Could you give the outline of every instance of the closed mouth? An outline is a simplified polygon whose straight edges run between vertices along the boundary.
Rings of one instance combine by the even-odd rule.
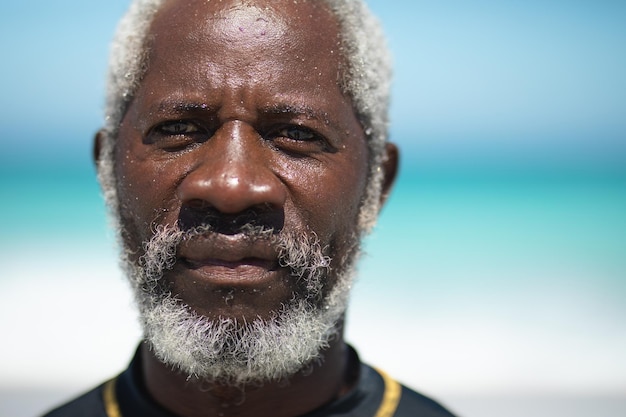
[[[232,285],[249,283],[253,285],[272,279],[280,268],[277,250],[266,240],[252,240],[236,235],[211,234],[205,237],[198,237],[182,242],[178,252],[178,258],[180,265],[191,273],[193,278],[216,284]]]
[[[248,266],[270,270],[276,269],[278,265],[278,261],[249,257],[243,258],[239,260],[229,260],[213,258],[199,259],[191,259],[182,257],[181,261],[187,265],[191,269],[199,269],[205,267],[221,267],[231,269],[235,269]]]

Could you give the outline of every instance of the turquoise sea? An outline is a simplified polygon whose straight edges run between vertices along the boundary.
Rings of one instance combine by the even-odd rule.
[[[626,383],[626,239],[626,176],[613,169],[589,173],[537,170],[454,169],[421,165],[419,158],[406,157],[400,177],[377,228],[367,240],[348,321],[348,339],[358,347],[363,357],[411,385],[469,409],[483,396],[540,395],[594,395],[608,398],[622,408]],[[5,198],[1,208],[0,262],[4,265],[0,288],[7,301],[0,307],[0,326],[13,343],[0,347],[3,371],[0,386],[27,389],[59,388],[58,374],[64,373],[65,393],[96,382],[124,366],[139,337],[129,296],[116,264],[114,244],[88,152],[64,157],[51,152],[31,159],[1,161],[0,192]]]

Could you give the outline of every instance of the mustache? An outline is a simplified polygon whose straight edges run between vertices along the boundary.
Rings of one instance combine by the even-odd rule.
[[[278,231],[269,225],[248,222],[240,224],[229,230],[243,239],[248,239],[252,241],[264,241],[273,248],[277,255],[279,266],[288,269],[291,276],[302,282],[309,291],[320,292],[321,278],[330,272],[332,258],[326,254],[328,247],[323,247],[315,233],[294,232]],[[162,286],[161,280],[164,272],[173,268],[178,260],[178,253],[180,245],[184,242],[219,235],[222,231],[211,224],[204,224],[183,230],[178,223],[173,226],[165,226],[161,225],[153,227],[153,237],[143,245],[144,251],[138,263],[144,272],[144,284]]]
[[[240,234],[251,238],[259,235],[272,234],[268,231],[279,231],[283,229],[284,225],[284,214],[280,211],[274,210],[270,207],[264,205],[250,208],[242,212],[234,214],[229,214],[220,212],[210,207],[204,208],[200,210],[186,206],[182,208],[179,215],[178,226],[181,230],[188,231],[192,234],[205,231],[228,235],[233,235]]]
[[[279,233],[275,228],[262,224],[248,222],[237,224],[229,224],[227,233],[225,233],[223,227],[218,227],[212,224],[205,224],[184,230],[178,224],[178,228],[181,232],[181,241],[188,241],[200,238],[205,238],[220,234],[229,235],[237,235],[243,239],[252,240],[266,240],[270,245],[280,240]]]

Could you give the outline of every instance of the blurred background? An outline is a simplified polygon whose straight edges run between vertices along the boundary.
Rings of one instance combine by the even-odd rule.
[[[348,320],[348,337],[364,358],[409,385],[444,402],[462,417],[626,416],[626,72],[626,2],[605,0],[406,0],[368,0],[387,31],[396,64],[391,136],[403,151],[401,175],[375,233],[368,240]],[[102,122],[104,80],[109,41],[127,0],[3,1],[0,5],[0,264],[0,332],[0,416],[33,416],[121,371],[131,357],[140,335],[128,290],[117,266],[116,252],[91,161],[91,139]]]

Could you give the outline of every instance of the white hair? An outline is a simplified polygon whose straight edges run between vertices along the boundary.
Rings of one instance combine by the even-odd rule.
[[[366,136],[369,153],[369,185],[363,198],[359,219],[359,229],[363,234],[371,231],[379,215],[383,176],[382,167],[385,156],[385,145],[388,134],[388,112],[391,82],[391,59],[380,24],[362,0],[319,0],[324,2],[337,20],[340,26],[341,50],[346,66],[342,75],[341,86],[344,92],[352,101],[354,109]],[[112,43],[107,84],[104,134],[108,136],[103,145],[103,157],[112,157],[112,152],[119,127],[129,104],[133,98],[147,69],[147,56],[146,39],[153,17],[166,0],[133,0],[126,14],[120,22]],[[107,170],[112,167],[100,167]]]

